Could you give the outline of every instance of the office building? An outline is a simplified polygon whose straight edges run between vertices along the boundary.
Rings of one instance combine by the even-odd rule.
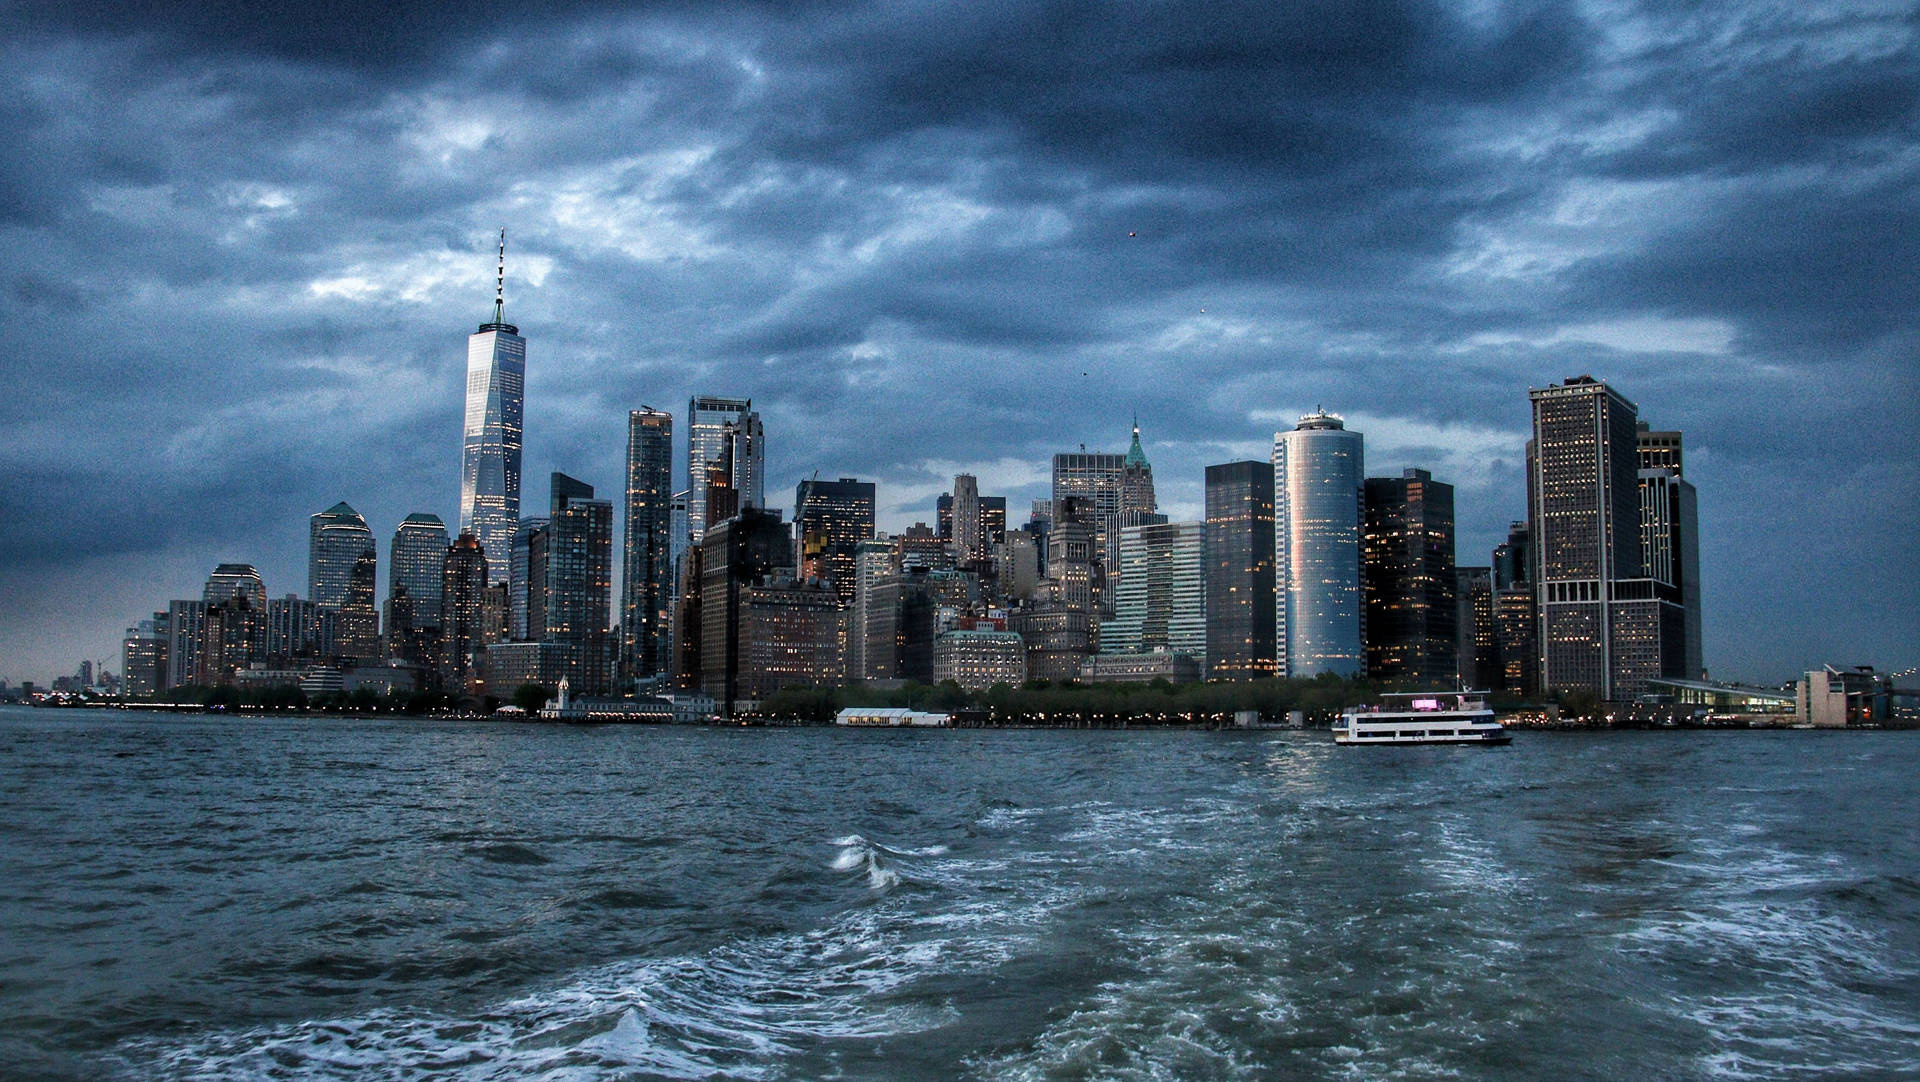
[[[863,650],[866,680],[932,683],[936,606],[929,570],[908,567],[876,580],[861,614],[862,623],[859,632],[865,639]]]
[[[310,516],[309,598],[321,606],[338,611],[348,604],[356,566],[361,556],[375,554],[375,540],[364,519],[345,502],[340,502],[327,510]]]
[[[749,589],[780,577],[791,577],[794,546],[788,526],[778,515],[762,509],[746,508],[734,517],[709,526],[702,537],[697,561],[699,576],[697,585],[690,585],[683,618],[696,628],[697,656],[685,659],[692,671],[682,670],[692,686],[712,697],[723,714],[731,716],[742,696],[741,620],[744,596]]]
[[[1272,678],[1277,674],[1274,471],[1271,462],[1243,461],[1205,468],[1207,672],[1212,679],[1241,680]]]
[[[201,600],[175,600],[170,602],[167,614],[167,687],[180,687],[199,683],[206,618],[207,603]]]
[[[697,395],[690,399],[687,414],[687,511],[689,523],[688,544],[697,546],[710,522],[722,521],[731,514],[709,515],[709,487],[734,488],[732,458],[735,452],[735,429],[752,412],[750,399]]]
[[[1275,436],[1276,638],[1281,646],[1279,666],[1283,675],[1305,677],[1326,673],[1351,677],[1365,672],[1364,593],[1361,569],[1361,537],[1364,467],[1363,436],[1347,429],[1339,416],[1320,411],[1304,416],[1295,429]]]
[[[670,669],[672,574],[672,419],[669,413],[647,407],[629,412],[622,602],[620,620],[623,675],[629,680],[651,680]]]
[[[1495,624],[1491,567],[1464,567],[1455,568],[1455,618],[1458,646],[1455,662],[1456,676],[1459,686],[1472,690],[1499,690],[1501,679]]]
[[[1662,586],[1659,592],[1664,605],[1680,606],[1678,644],[1669,644],[1665,651],[1668,667],[1677,669],[1678,679],[1703,680],[1705,669],[1702,651],[1702,605],[1699,572],[1697,492],[1684,475],[1682,434],[1677,431],[1655,431],[1642,421],[1636,429],[1641,500],[1641,540],[1643,573]],[[1663,618],[1671,625],[1672,615]]]
[[[985,556],[980,501],[976,477],[970,474],[959,474],[954,477],[952,497],[952,537],[955,544],[957,562],[963,566],[970,566]]]
[[[122,674],[126,695],[132,698],[147,698],[167,689],[169,676],[167,661],[168,639],[168,618],[166,612],[154,612],[151,618],[142,620],[134,627],[127,630],[123,643],[123,657]]]
[[[1019,687],[1026,681],[1025,645],[1019,633],[1003,630],[976,629],[946,631],[935,638],[932,652],[932,682],[955,681],[963,690],[974,693],[985,691],[997,684]]]
[[[857,590],[857,557],[861,544],[874,536],[875,484],[844,477],[834,481],[807,480],[796,486],[794,524],[799,550],[797,578],[829,581],[844,605],[853,606]]]
[[[1533,582],[1531,534],[1526,521],[1511,522],[1507,540],[1493,550],[1491,570],[1493,615],[1497,679],[1490,687],[1513,695],[1530,696],[1538,693],[1539,640]]]
[[[1615,582],[1639,577],[1641,564],[1636,406],[1603,383],[1582,375],[1558,385],[1531,391],[1534,437],[1529,449],[1529,513],[1540,643],[1540,681],[1545,692],[1585,691],[1604,699],[1616,698],[1615,619],[1621,610],[1609,601]],[[1626,631],[1639,669],[1646,649],[1646,610],[1640,609]]]
[[[515,326],[504,321],[504,230],[501,232],[494,318],[469,337],[463,441],[459,533],[472,533],[489,559],[489,582],[508,579],[506,560],[520,516],[520,508],[526,343]]]
[[[748,587],[742,592],[739,625],[739,671],[734,690],[741,701],[757,703],[785,688],[835,687],[846,681],[846,630],[845,607],[831,587],[823,582],[782,579]]]
[[[266,594],[260,573],[252,564],[223,563],[216,566],[204,586],[202,600],[210,605],[223,603],[235,596],[244,597],[256,611],[264,611],[266,604]]]
[[[390,544],[389,577],[389,609],[394,598],[403,594],[411,603],[414,626],[426,628],[439,626],[443,566],[449,541],[445,525],[435,514],[415,513],[406,517],[396,529]],[[390,635],[393,622],[390,613],[387,621]]]
[[[544,516],[521,518],[513,535],[507,583],[506,638],[512,641],[537,641],[544,633],[545,624],[544,607],[546,532],[550,520]]]
[[[612,531],[613,511],[611,501],[595,499],[593,486],[558,472],[551,474],[550,522],[545,533],[544,641],[562,643],[566,648],[571,689],[582,695],[606,694],[612,685],[612,641],[608,634],[611,601]]]
[[[1207,623],[1205,573],[1206,523],[1193,522],[1126,526],[1119,531],[1119,583],[1114,590],[1114,617],[1101,623],[1099,646],[1101,654],[1134,654],[1164,651],[1186,655],[1206,672]]]
[[[488,566],[484,553],[477,539],[470,533],[463,533],[443,552],[438,621],[441,631],[439,639],[441,684],[445,689],[459,693],[471,692],[483,675],[486,648],[490,641],[485,619]],[[497,688],[495,694],[505,695]]]
[[[1433,480],[1428,470],[1406,469],[1400,478],[1369,478],[1364,481],[1363,571],[1366,606],[1365,624],[1368,676],[1380,680],[1395,680],[1435,690],[1455,689],[1459,676],[1459,628],[1456,601],[1453,487]]]
[[[879,583],[896,574],[898,568],[892,538],[874,537],[857,543],[854,553],[854,596],[848,619],[848,675],[850,680],[861,681],[882,678],[875,673],[868,651],[868,630],[875,607],[875,588]]]

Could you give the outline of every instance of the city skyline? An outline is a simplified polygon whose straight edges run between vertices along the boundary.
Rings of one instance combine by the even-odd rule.
[[[1821,663],[1911,665],[1920,646],[1910,613],[1920,589],[1910,524],[1920,509],[1914,313],[1916,64],[1909,25],[1861,6],[1768,21],[1735,4],[1673,19],[1649,10],[1449,13],[1360,7],[1346,24],[1321,13],[1156,10],[1129,40],[1018,8],[859,28],[802,9],[773,34],[761,16],[572,14],[396,23],[377,11],[339,38],[270,14],[235,36],[211,7],[102,29],[77,12],[35,11],[6,49],[28,99],[18,109],[26,173],[5,177],[10,323],[30,347],[8,365],[0,551],[0,676],[37,682],[115,653],[120,634],[167,598],[192,598],[218,563],[258,566],[270,597],[298,591],[308,553],[300,520],[341,501],[361,512],[380,546],[410,513],[459,522],[461,337],[489,315],[497,228],[514,233],[507,288],[534,355],[527,374],[524,477],[567,471],[607,494],[622,491],[627,410],[711,393],[749,398],[765,420],[765,489],[775,500],[812,474],[875,482],[881,529],[934,520],[934,499],[962,472],[1016,508],[1046,494],[1053,453],[1120,451],[1138,409],[1162,512],[1175,522],[1201,518],[1205,466],[1268,456],[1272,436],[1323,404],[1365,435],[1369,476],[1420,468],[1456,488],[1459,563],[1479,564],[1525,511],[1526,390],[1590,372],[1687,437],[1687,478],[1698,488],[1707,663],[1716,677],[1769,681]],[[516,42],[537,42],[551,62],[511,64]]]

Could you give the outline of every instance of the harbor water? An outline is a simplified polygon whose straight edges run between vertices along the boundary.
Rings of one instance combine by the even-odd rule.
[[[1803,732],[1519,733],[1509,747],[1336,748],[1323,732],[874,731],[557,725],[381,719],[268,719],[0,708],[0,1077],[42,1079],[1677,1079],[1920,1078],[1920,734]]]

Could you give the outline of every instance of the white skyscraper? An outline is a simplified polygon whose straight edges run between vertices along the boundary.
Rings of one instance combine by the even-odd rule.
[[[501,232],[494,318],[469,338],[459,532],[471,532],[481,545],[488,564],[488,582],[500,582],[508,578],[508,554],[519,519],[522,453],[525,358],[525,343],[516,326],[504,322],[504,228]]]

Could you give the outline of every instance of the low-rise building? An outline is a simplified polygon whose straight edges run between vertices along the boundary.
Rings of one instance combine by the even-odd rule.
[[[1017,687],[1026,681],[1026,645],[1018,632],[998,630],[953,630],[940,635],[934,642],[933,675],[936,683],[951,679],[967,691],[984,691],[998,682]]]

